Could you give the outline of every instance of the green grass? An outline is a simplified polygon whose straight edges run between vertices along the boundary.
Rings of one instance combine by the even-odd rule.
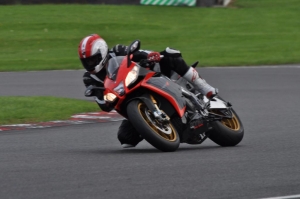
[[[0,71],[48,70],[57,69],[81,69],[80,63],[77,56],[77,46],[82,38],[91,33],[97,33],[103,36],[111,47],[117,43],[128,44],[135,39],[141,39],[143,49],[161,50],[168,46],[180,49],[188,64],[198,60],[202,66],[250,65],[273,64],[300,63],[300,0],[236,0],[234,6],[229,8],[204,8],[141,6],[84,5],[62,5],[0,6]]]
[[[91,111],[99,111],[99,106],[95,103],[79,100],[63,98],[51,97],[0,97],[0,125],[8,124],[25,123],[38,122],[56,120],[60,120],[69,119],[71,115],[78,113],[86,112]]]
[[[128,44],[135,39],[141,39],[143,48],[159,51],[168,46],[180,49],[188,64],[198,60],[201,66],[220,66],[259,65],[300,63],[300,0],[235,0],[235,4],[229,8],[205,8],[138,6],[84,5],[30,5],[0,6],[0,71],[14,71],[76,69],[82,69],[77,56],[77,47],[81,39],[85,36],[92,33],[98,33],[106,40],[110,47],[118,43]],[[5,124],[35,122],[69,118],[72,114],[83,112],[100,110],[95,103],[83,101],[50,97],[0,97],[0,124]]]

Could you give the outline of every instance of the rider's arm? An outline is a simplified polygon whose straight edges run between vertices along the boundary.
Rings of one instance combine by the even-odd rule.
[[[96,101],[98,105],[101,109],[102,110],[106,112],[109,112],[113,110],[113,106],[109,106],[111,105],[107,103],[103,98],[103,92],[101,91],[97,91],[95,98],[95,102]]]
[[[147,59],[148,54],[152,52],[153,51],[144,50],[140,50],[136,52],[133,55],[133,56],[132,60],[136,62],[138,62],[144,59]],[[117,56],[126,56],[127,54],[127,52],[128,46],[118,44],[111,49],[116,55]]]
[[[133,56],[132,60],[135,62],[139,62],[140,66],[153,70],[155,63],[159,63],[160,59],[160,54],[157,52],[146,50],[140,50],[134,53],[133,52]],[[116,56],[126,56],[127,54],[127,52],[128,46],[118,44],[112,48],[111,51],[115,53]],[[155,59],[153,61],[153,58],[157,58]]]
[[[109,111],[113,110],[113,107],[104,100],[103,96],[103,91],[101,90],[94,90],[95,93],[93,94],[96,102],[101,109],[106,112],[111,112]],[[83,76],[83,82],[86,87],[91,86],[89,85],[94,85],[98,87],[103,87],[103,83],[97,77],[92,75],[88,72],[85,72]]]

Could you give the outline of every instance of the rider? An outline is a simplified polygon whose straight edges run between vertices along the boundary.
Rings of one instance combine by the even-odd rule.
[[[83,66],[86,70],[83,76],[83,82],[86,87],[93,85],[101,87],[103,84],[106,74],[106,67],[109,59],[116,56],[123,56],[127,55],[127,50],[128,46],[118,44],[109,51],[107,44],[103,38],[96,34],[92,34],[83,38],[80,43],[78,49],[79,57]],[[180,51],[167,47],[163,52],[157,52],[144,50],[140,50],[134,53],[132,60],[136,62],[140,62],[141,66],[153,69],[155,62],[159,63],[162,74],[170,77],[172,71],[176,72],[190,83],[201,93],[210,99],[217,94],[218,90],[208,84],[205,80],[200,77],[195,69],[186,64],[181,55]],[[118,138],[124,148],[136,146],[142,139],[128,120],[123,120],[118,132]],[[108,112],[114,108],[104,101],[103,96],[103,91],[97,90],[93,95],[95,96],[95,100],[102,110]],[[163,55],[162,59],[160,55]]]

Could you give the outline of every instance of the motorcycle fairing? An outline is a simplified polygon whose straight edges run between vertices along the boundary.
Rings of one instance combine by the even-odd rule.
[[[142,83],[142,86],[154,91],[159,94],[165,97],[174,107],[178,113],[181,118],[184,114],[186,108],[186,104],[185,100],[182,95],[181,88],[180,86],[173,82],[162,76],[158,77],[152,77]]]
[[[210,101],[210,109],[228,109],[227,103],[222,100],[221,100],[216,97],[214,97],[213,100]],[[207,103],[209,101],[205,96],[204,98],[204,102]]]
[[[107,77],[112,80],[115,81],[116,81],[117,76],[118,72],[119,69],[121,64],[123,61],[125,56],[118,56],[111,58],[108,63],[107,72]]]

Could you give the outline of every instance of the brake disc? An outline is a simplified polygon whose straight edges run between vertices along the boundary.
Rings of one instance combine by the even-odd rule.
[[[156,127],[154,128],[156,128],[163,133],[164,133],[168,135],[170,135],[172,132],[172,130],[170,126],[168,125],[163,124],[159,125],[158,121],[152,118],[151,113],[145,109],[145,114],[150,122]]]

